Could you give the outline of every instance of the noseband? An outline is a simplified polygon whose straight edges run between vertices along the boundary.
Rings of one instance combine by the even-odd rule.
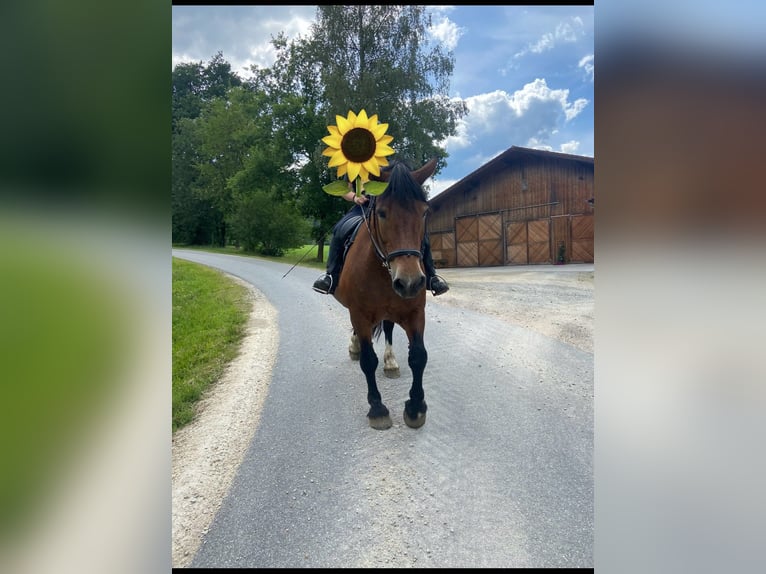
[[[379,238],[379,226],[377,221],[376,204],[376,195],[370,199],[371,205],[369,209],[371,215],[368,219],[367,210],[362,209],[365,222],[371,242],[378,258],[386,269],[391,273],[390,263],[395,257],[411,255],[416,256],[421,260],[423,256],[421,249],[403,249],[395,250],[389,253],[384,252],[380,245]],[[376,220],[375,229],[375,235],[373,233],[368,220],[373,218]]]

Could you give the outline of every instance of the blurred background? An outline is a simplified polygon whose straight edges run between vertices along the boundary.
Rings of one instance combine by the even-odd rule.
[[[170,570],[170,363],[171,359],[170,140],[171,5],[145,0],[118,6],[88,1],[79,3],[4,3],[0,11],[4,84],[1,94],[0,207],[0,428],[3,462],[0,496],[0,572],[158,572]],[[596,399],[596,569],[601,572],[686,572],[764,570],[759,523],[766,508],[760,483],[764,473],[764,289],[766,282],[763,137],[766,94],[766,11],[759,2],[620,2],[596,3]]]

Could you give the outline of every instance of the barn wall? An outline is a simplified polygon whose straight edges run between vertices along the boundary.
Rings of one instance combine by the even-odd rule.
[[[556,262],[559,244],[564,243],[567,261],[593,262],[593,207],[586,201],[593,197],[594,169],[592,164],[552,157],[520,153],[500,167],[453,192],[432,209],[428,224],[433,249],[437,246],[434,258],[439,267],[542,263]]]

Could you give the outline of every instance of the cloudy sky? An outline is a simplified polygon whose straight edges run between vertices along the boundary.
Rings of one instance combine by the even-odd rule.
[[[469,112],[463,119],[458,133],[444,142],[449,153],[448,166],[431,182],[429,194],[433,197],[513,145],[594,157],[594,63],[593,6],[428,6],[432,14],[432,36],[455,53],[455,68],[450,84],[450,96],[466,100]],[[208,62],[219,50],[237,73],[247,78],[251,65],[270,66],[275,58],[270,38],[281,31],[291,38],[306,34],[316,15],[316,6],[174,6],[172,10],[172,66],[182,62]]]

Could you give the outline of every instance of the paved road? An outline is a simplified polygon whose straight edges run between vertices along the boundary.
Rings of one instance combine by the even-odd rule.
[[[423,380],[429,417],[422,429],[408,429],[401,418],[410,383],[406,337],[399,327],[394,331],[394,346],[403,377],[393,380],[382,377],[382,341],[376,346],[381,359],[379,387],[395,424],[387,431],[375,431],[367,425],[366,385],[358,363],[349,359],[347,349],[350,326],[345,309],[333,298],[315,293],[310,287],[318,272],[298,266],[283,278],[290,266],[258,259],[174,249],[172,255],[221,269],[256,286],[278,310],[279,352],[257,432],[222,506],[190,566],[195,567],[299,568],[306,567],[593,567],[593,354],[471,310],[448,306],[428,295],[425,341],[429,357]]]

